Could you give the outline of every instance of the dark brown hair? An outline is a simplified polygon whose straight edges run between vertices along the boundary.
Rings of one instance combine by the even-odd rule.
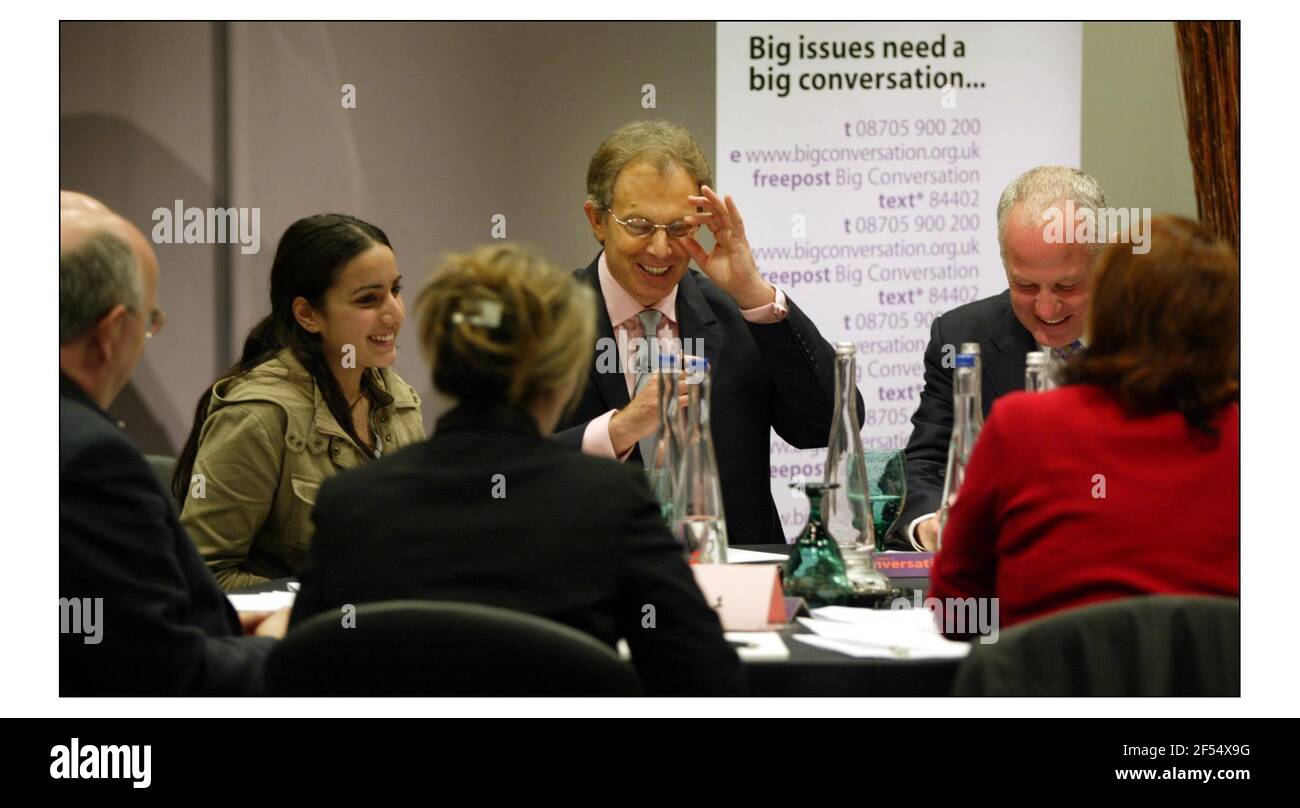
[[[1062,383],[1093,383],[1111,388],[1132,414],[1150,414],[1172,410],[1181,412],[1190,427],[1208,435],[1217,435],[1211,422],[1221,407],[1239,398],[1239,258],[1231,247],[1201,224],[1180,216],[1162,215],[1151,220],[1147,253],[1135,254],[1133,244],[1111,244],[1096,260],[1087,322],[1090,341],[1087,350],[1061,370]]]
[[[340,427],[361,447],[372,449],[357,433],[350,412],[350,408],[322,350],[319,335],[307,332],[298,324],[292,310],[293,299],[302,296],[317,310],[322,306],[326,292],[335,283],[347,263],[375,245],[392,246],[382,229],[350,215],[332,213],[309,216],[295,221],[281,237],[272,264],[270,282],[271,311],[247,335],[239,361],[204,391],[197,402],[192,428],[177,463],[171,490],[181,503],[186,500],[214,385],[225,378],[243,376],[287,347],[312,376],[328,408]],[[368,369],[362,375],[362,389],[374,406],[385,406],[391,397],[377,386],[374,370]]]

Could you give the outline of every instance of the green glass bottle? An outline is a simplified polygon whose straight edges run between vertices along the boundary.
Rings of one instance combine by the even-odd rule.
[[[827,490],[836,487],[832,484],[808,482],[802,485],[809,502],[809,518],[784,566],[783,590],[786,596],[803,598],[813,607],[832,605],[846,605],[853,597],[854,591],[846,573],[845,564],[836,541],[827,528],[822,516],[822,499]]]

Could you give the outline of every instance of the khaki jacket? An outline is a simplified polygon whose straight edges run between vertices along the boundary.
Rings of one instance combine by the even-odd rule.
[[[180,517],[216,580],[226,592],[295,574],[304,560],[314,530],[310,517],[320,483],[337,472],[366,463],[368,456],[337,423],[310,374],[287,349],[241,377],[224,378],[214,385],[193,471],[191,484]],[[414,389],[388,368],[380,370],[381,387],[393,400],[374,410],[377,433],[385,455],[424,438],[419,398]]]

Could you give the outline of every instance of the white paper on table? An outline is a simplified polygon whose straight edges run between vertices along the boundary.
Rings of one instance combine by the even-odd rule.
[[[741,660],[750,661],[781,660],[789,659],[790,654],[789,650],[777,632],[724,632],[724,638],[733,643],[744,643],[754,647],[732,646]]]
[[[773,553],[732,548],[727,548],[727,564],[772,562],[786,560],[787,556],[777,553]]]
[[[861,618],[854,622],[844,622],[815,618],[798,618],[800,624],[821,638],[837,644],[846,644],[863,649],[875,649],[899,658],[959,658],[969,654],[969,643],[951,641],[940,635],[928,610],[877,610],[873,619]],[[845,653],[843,648],[830,648]],[[870,656],[877,656],[882,654],[864,654]]]
[[[292,605],[296,597],[296,592],[275,591],[271,592],[248,594],[234,594],[226,596],[238,612],[263,612],[275,611]]]
[[[858,644],[827,639],[813,634],[795,634],[794,639],[805,644],[857,658],[890,658],[895,659],[910,658],[892,649]]]
[[[937,633],[933,614],[928,608],[882,609],[836,606],[827,606],[811,610],[810,614],[816,619],[835,622],[866,626],[884,626],[907,627],[928,633]]]

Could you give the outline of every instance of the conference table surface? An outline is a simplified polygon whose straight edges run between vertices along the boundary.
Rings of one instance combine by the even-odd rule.
[[[795,635],[811,633],[801,625],[795,623],[778,631],[790,654],[786,660],[749,660],[744,663],[750,696],[777,697],[944,696],[949,695],[960,660],[951,658],[902,660],[885,658],[856,658],[811,646],[793,639]],[[929,583],[928,578],[912,577],[896,577],[889,580],[909,598],[917,589],[924,595]],[[291,577],[239,590],[230,594],[247,594],[287,590]],[[736,545],[740,549],[789,555],[790,545]]]

